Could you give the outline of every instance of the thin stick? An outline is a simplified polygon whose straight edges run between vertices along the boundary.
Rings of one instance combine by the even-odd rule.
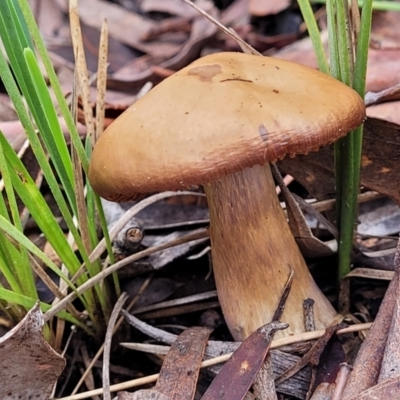
[[[94,142],[95,144],[102,133],[104,128],[105,110],[105,100],[107,77],[107,69],[108,65],[107,61],[108,47],[108,25],[107,20],[104,20],[102,25],[101,32],[99,47],[98,65],[97,72],[97,87],[96,110],[96,114],[95,121],[96,123],[94,137]]]
[[[128,297],[127,293],[122,293],[115,305],[112,312],[107,328],[104,344],[103,366],[102,377],[103,386],[104,392],[103,396],[104,400],[111,400],[110,383],[110,358],[112,337],[115,330],[115,327],[117,320],[119,314]]]
[[[235,40],[240,44],[242,49],[244,48],[248,50],[249,54],[252,54],[261,56],[263,55],[256,50],[251,46],[251,45],[246,42],[233,31],[234,30],[229,29],[222,24],[205,11],[189,0],[183,0],[184,2],[193,8],[202,15],[217,26],[219,29],[231,37]]]

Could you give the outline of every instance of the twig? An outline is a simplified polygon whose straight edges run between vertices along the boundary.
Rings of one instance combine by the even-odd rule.
[[[293,281],[294,275],[294,270],[291,266],[290,268],[290,272],[287,280],[283,289],[282,295],[281,296],[277,307],[273,315],[272,320],[273,321],[280,321],[281,316],[282,317],[288,296],[289,296]]]
[[[352,368],[349,364],[345,363],[341,363],[339,371],[338,374],[336,378],[336,383],[333,395],[331,400],[341,400],[343,397],[343,392],[349,376],[351,372]]]
[[[114,306],[113,310],[108,323],[104,344],[103,366],[102,375],[102,380],[104,392],[103,396],[104,400],[111,400],[110,385],[110,375],[109,377],[110,362],[111,344],[115,326],[119,314],[128,297],[127,293],[122,293],[118,300]]]
[[[222,24],[205,11],[189,0],[183,0],[185,3],[189,5],[206,18],[214,24],[222,31],[231,37],[238,42],[241,47],[247,49],[250,54],[252,54],[262,56],[262,54],[260,53],[251,46],[240,37],[231,29],[229,29]]]
[[[304,299],[303,305],[305,328],[306,331],[314,331],[315,329],[314,309],[314,305],[315,301],[313,299],[309,298],[305,300]]]

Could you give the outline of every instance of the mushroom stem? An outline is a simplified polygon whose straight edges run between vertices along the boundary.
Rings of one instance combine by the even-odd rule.
[[[303,301],[311,297],[315,302],[315,329],[325,329],[334,319],[337,313],[315,283],[293,237],[276,195],[275,186],[271,173],[269,164],[262,166],[255,166],[224,177],[204,185],[210,212],[210,227],[214,273],[220,302],[227,324],[235,340],[243,340],[263,324],[270,322],[281,297],[286,282],[292,268],[294,272],[294,278],[281,321],[289,323],[289,328],[279,334],[284,336],[304,332],[305,328],[303,317]]]

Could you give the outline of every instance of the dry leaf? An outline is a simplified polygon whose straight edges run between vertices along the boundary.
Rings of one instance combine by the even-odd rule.
[[[286,9],[290,4],[290,0],[249,0],[248,5],[248,10],[251,15],[260,17],[278,13]]]
[[[154,83],[159,83],[164,77],[159,75],[154,68],[156,66],[163,69],[177,70],[184,67],[197,58],[205,43],[215,36],[218,30],[216,26],[200,15],[194,18],[190,35],[188,39],[183,45],[175,46],[173,53],[169,54],[163,53],[159,50],[153,54],[151,53],[136,59],[111,75],[108,81],[108,87],[124,91],[130,91],[142,87],[144,83],[150,81]],[[214,18],[218,13],[217,9],[214,7],[208,11]]]
[[[399,14],[395,11],[386,11],[384,12],[375,12],[372,21],[372,27],[371,42],[372,46],[377,48],[394,49],[399,49],[400,47],[399,40],[400,42],[400,32],[398,28],[398,20]]]
[[[400,100],[396,101],[392,101],[384,103],[374,105],[367,108],[367,116],[370,118],[378,118],[390,122],[397,124],[400,124],[400,112],[399,114],[400,106]],[[399,94],[395,92],[395,96],[399,97]]]
[[[44,340],[42,331],[44,322],[42,313],[38,302],[28,313],[22,321],[10,331],[0,339],[0,397],[2,400],[15,399],[46,399],[50,397],[53,387],[64,368],[65,364],[65,359],[53,350],[49,344]]]
[[[209,335],[211,331],[207,328],[201,327],[192,327],[181,333],[171,347],[164,361],[156,386],[156,390],[173,400],[190,400],[194,399],[200,367],[205,351]]]
[[[285,329],[289,326],[285,323],[273,322],[258,329],[253,333],[244,341],[225,364],[203,396],[201,400],[213,400],[217,399],[226,400],[239,400],[244,399],[249,389],[260,369],[269,350],[271,341],[275,331]]]
[[[364,341],[359,351],[351,372],[348,379],[342,396],[343,400],[352,400],[359,399],[360,393],[367,390],[377,384],[383,359],[389,330],[392,324],[392,319],[398,298],[400,255],[400,241],[398,244],[394,265],[397,270],[386,292],[375,320],[371,327],[368,335]],[[384,397],[389,399],[392,397]]]
[[[379,376],[378,383],[382,382],[395,377],[400,373],[400,346],[399,348],[400,339],[400,281],[393,279],[397,284],[396,291],[394,308],[390,327],[386,341],[386,345]],[[397,254],[395,258],[395,269],[400,265],[396,265],[399,260],[399,254]]]
[[[400,196],[398,185],[400,178],[400,172],[398,165],[400,150],[400,126],[389,122],[370,118],[364,123],[364,134],[361,179],[362,185],[392,198],[396,203],[400,205]],[[291,175],[308,190],[310,194],[320,200],[334,197],[333,150],[333,146],[324,146],[317,152],[310,153],[306,156],[298,156],[292,159],[287,158],[279,162],[280,169]]]

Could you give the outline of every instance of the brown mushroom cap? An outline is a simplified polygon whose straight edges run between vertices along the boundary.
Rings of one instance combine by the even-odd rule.
[[[365,117],[365,107],[362,99],[351,88],[320,72],[294,63],[278,59],[238,53],[217,53],[199,59],[166,79],[128,109],[106,129],[94,148],[89,171],[89,179],[94,190],[106,199],[117,201],[134,198],[136,194],[186,188],[192,185],[210,182],[221,176],[235,172],[251,166],[281,159],[287,155],[304,154],[336,140],[362,123]]]

